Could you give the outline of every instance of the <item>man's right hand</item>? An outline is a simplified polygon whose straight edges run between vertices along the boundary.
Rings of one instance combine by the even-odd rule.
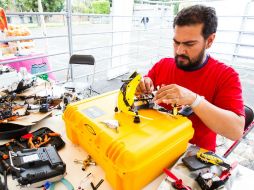
[[[135,95],[148,94],[152,93],[152,92],[154,89],[153,81],[148,77],[143,77],[140,82],[136,90],[136,91]]]

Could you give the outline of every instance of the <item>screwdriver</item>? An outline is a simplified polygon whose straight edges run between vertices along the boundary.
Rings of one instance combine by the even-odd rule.
[[[198,159],[206,163],[210,163],[214,165],[219,165],[224,167],[228,169],[232,168],[231,167],[230,165],[224,162],[225,161],[213,152],[211,151],[204,152],[200,151],[196,153],[198,154],[196,155]]]

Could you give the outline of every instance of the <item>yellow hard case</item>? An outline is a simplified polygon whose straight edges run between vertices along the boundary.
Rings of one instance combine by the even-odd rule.
[[[120,112],[115,113],[114,110],[117,100],[118,91],[114,91],[68,105],[63,116],[66,126],[67,136],[73,143],[78,144],[84,148],[100,166],[104,169],[107,179],[115,190],[139,190],[162,173],[164,167],[168,167],[174,163],[185,151],[189,141],[192,137],[194,133],[191,121],[180,115],[174,116],[151,109],[143,110],[139,110],[140,118],[141,122],[137,124],[133,122],[133,116]],[[106,120],[118,120],[120,125],[118,129],[113,129],[100,122]]]

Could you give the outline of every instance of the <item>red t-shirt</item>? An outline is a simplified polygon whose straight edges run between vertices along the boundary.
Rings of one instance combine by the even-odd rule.
[[[223,109],[229,110],[239,115],[244,115],[244,107],[243,103],[241,86],[240,81],[238,75],[234,70],[234,69],[210,57],[209,57],[207,62],[204,66],[197,70],[193,71],[185,71],[178,68],[175,63],[174,59],[170,58],[166,58],[162,59],[152,67],[147,76],[151,78],[153,82],[155,87],[158,86],[170,84],[176,84],[186,88],[200,95],[200,96],[204,96],[206,100],[215,105]],[[195,144],[200,147],[210,150],[215,151],[216,143],[216,133],[211,130],[194,114],[188,117],[192,121],[195,132],[194,136],[189,143]],[[169,106],[161,104],[162,106],[169,109]]]

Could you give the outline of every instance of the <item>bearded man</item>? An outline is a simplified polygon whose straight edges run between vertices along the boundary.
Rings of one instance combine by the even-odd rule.
[[[175,58],[165,58],[156,63],[140,83],[136,91],[136,95],[150,93],[155,90],[158,90],[154,99],[156,103],[170,110],[172,105],[189,106],[194,113],[188,117],[192,121],[195,132],[193,138],[189,142],[203,148],[214,151],[216,146],[216,135],[219,134],[233,140],[240,139],[243,133],[244,125],[244,106],[242,96],[242,89],[238,74],[234,69],[211,57],[206,51],[213,43],[216,35],[217,25],[217,17],[214,8],[201,5],[196,5],[182,9],[176,16],[173,23],[174,33],[173,41],[174,47],[174,54]]]

